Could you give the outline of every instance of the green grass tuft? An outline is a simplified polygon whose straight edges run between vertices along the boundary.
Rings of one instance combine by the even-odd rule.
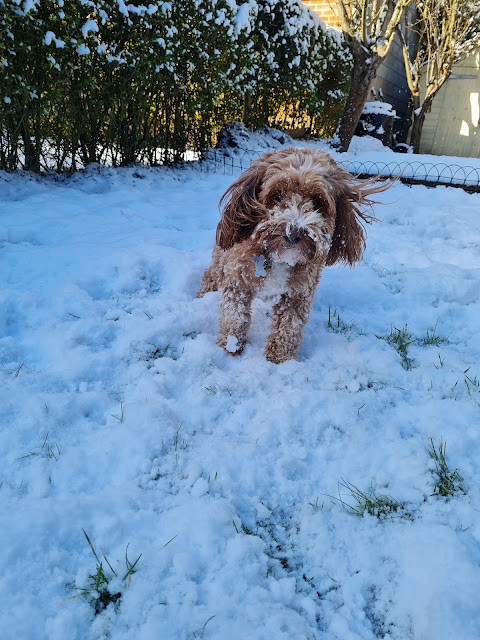
[[[333,312],[330,306],[328,312],[328,320],[327,325],[330,330],[337,332],[343,333],[347,333],[351,331],[355,325],[355,323],[347,323],[342,320],[338,311],[334,308]]]
[[[119,591],[112,593],[109,588],[111,580],[118,575],[113,568],[106,555],[102,552],[103,557],[108,568],[108,571],[104,567],[103,562],[99,557],[87,533],[82,529],[84,535],[96,562],[95,572],[89,575],[89,581],[85,587],[78,587],[74,585],[68,585],[74,589],[79,590],[79,593],[71,598],[72,599],[84,596],[88,598],[90,603],[95,608],[95,614],[99,614],[111,604],[118,608],[123,594]],[[125,582],[135,573],[137,564],[140,559],[142,554],[140,554],[132,564],[128,558],[128,544],[125,553],[125,558],[126,570],[121,580]]]
[[[392,327],[390,333],[386,338],[387,343],[394,347],[401,357],[401,363],[403,368],[410,371],[415,365],[415,360],[408,355],[408,349],[411,344],[415,342],[413,335],[409,330],[407,323],[401,328]]]
[[[379,519],[384,520],[396,518],[401,518],[409,520],[413,520],[413,515],[406,509],[405,504],[398,501],[390,496],[376,493],[372,488],[368,493],[361,490],[352,484],[343,480],[338,485],[348,491],[350,497],[356,502],[353,505],[346,502],[341,495],[339,490],[339,498],[333,498],[340,502],[346,509],[358,516],[362,516],[366,513]]]
[[[438,325],[435,325],[432,330],[427,330],[426,336],[417,340],[418,344],[422,346],[428,346],[433,345],[437,346],[445,343],[449,341],[446,337],[437,335],[436,330]]]
[[[447,498],[452,497],[455,493],[460,492],[466,495],[466,491],[463,484],[464,480],[460,474],[458,468],[451,471],[446,460],[446,443],[440,438],[438,449],[436,448],[432,438],[430,437],[430,444],[427,451],[434,462],[435,468],[432,472],[435,477],[434,490],[432,495],[439,495]]]
[[[376,336],[385,339],[387,343],[397,351],[401,358],[402,367],[407,370],[410,370],[417,366],[414,358],[410,357],[409,352],[409,347],[413,344],[420,346],[437,346],[442,344],[448,342],[448,338],[437,334],[436,330],[437,326],[427,330],[426,336],[417,339],[409,329],[407,322],[403,327],[399,328],[392,325],[390,333],[384,336]],[[444,363],[444,359],[438,354],[439,364],[434,363],[435,368],[443,367]]]
[[[466,375],[470,372],[471,366],[464,371],[464,383],[468,392],[469,396],[475,399],[480,393],[480,378],[475,374]]]

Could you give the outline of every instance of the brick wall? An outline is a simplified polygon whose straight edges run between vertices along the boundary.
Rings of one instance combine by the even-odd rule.
[[[321,19],[329,26],[334,27],[339,27],[340,25],[338,18],[335,11],[335,0],[330,1],[328,0],[303,0],[303,3],[307,6],[313,11],[318,14]]]

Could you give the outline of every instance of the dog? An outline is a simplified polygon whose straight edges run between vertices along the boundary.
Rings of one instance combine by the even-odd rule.
[[[365,246],[365,230],[362,223],[371,223],[377,219],[362,210],[375,204],[368,196],[388,189],[390,183],[378,183],[375,178],[363,180],[357,179],[335,162],[328,154],[318,150],[291,147],[267,153],[255,160],[227,190],[220,200],[221,219],[217,227],[211,265],[204,272],[198,296],[213,291],[220,291],[220,331],[217,343],[233,356],[241,353],[246,343],[251,320],[252,299],[262,293],[272,301],[271,328],[265,349],[266,359],[276,364],[296,358],[323,268],[338,263],[353,265],[359,261]]]

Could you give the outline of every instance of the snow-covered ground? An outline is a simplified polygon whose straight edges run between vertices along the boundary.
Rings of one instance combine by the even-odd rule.
[[[261,355],[266,329],[265,308],[257,304],[250,343],[240,357],[229,357],[216,345],[218,293],[195,298],[202,271],[208,264],[218,216],[217,202],[234,177],[222,173],[144,168],[115,170],[92,167],[81,175],[55,180],[0,173],[0,358],[1,396],[0,637],[4,640],[193,640],[373,640],[474,640],[480,638],[480,337],[480,197],[454,188],[395,185],[379,197],[375,212],[380,221],[369,229],[365,259],[353,270],[339,266],[324,270],[298,360],[274,366]],[[99,613],[78,588],[89,586],[98,564],[82,530],[86,532],[104,569],[111,593],[122,597]],[[427,449],[446,441],[446,462],[461,475],[452,498],[435,495],[435,465]],[[351,493],[357,489],[369,495],[388,495],[399,503],[389,517],[355,514],[347,505],[360,509]],[[375,160],[378,146],[356,139],[351,154]],[[402,355],[388,336],[410,342]],[[133,572],[121,580],[140,555]]]

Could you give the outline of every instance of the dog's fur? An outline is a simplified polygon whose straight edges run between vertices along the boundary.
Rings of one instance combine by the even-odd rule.
[[[232,354],[239,354],[245,346],[251,319],[251,303],[256,294],[273,288],[274,302],[270,334],[267,340],[265,353],[268,360],[279,363],[296,357],[323,267],[341,262],[351,265],[359,261],[365,246],[365,234],[361,221],[371,223],[376,218],[363,212],[361,208],[374,204],[367,196],[387,189],[391,184],[355,179],[324,152],[302,148],[287,148],[265,154],[254,162],[227,190],[220,201],[222,216],[217,228],[211,266],[206,269],[198,295],[217,290],[221,291],[219,345]]]

